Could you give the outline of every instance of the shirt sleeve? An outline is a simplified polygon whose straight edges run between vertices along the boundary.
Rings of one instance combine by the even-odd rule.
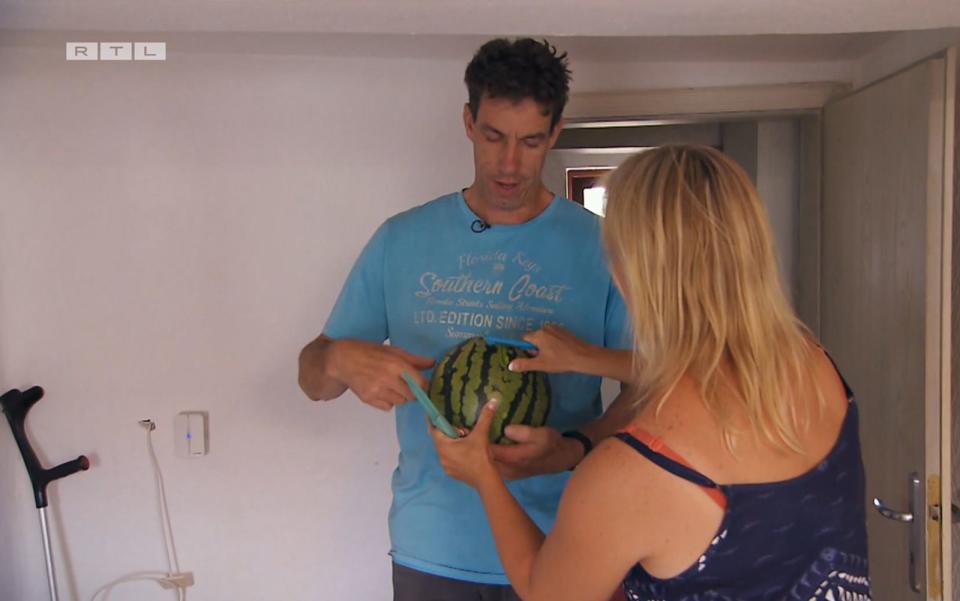
[[[604,346],[608,348],[627,350],[633,348],[633,337],[625,305],[622,297],[611,278],[607,300],[605,323]]]
[[[381,343],[389,337],[384,285],[384,267],[389,222],[385,222],[377,230],[366,245],[352,268],[323,329],[323,333],[331,338],[349,338]]]

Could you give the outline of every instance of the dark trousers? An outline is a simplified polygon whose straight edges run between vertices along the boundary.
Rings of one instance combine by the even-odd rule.
[[[522,601],[509,585],[496,585],[475,583],[433,575],[408,568],[393,563],[393,577],[394,601]]]

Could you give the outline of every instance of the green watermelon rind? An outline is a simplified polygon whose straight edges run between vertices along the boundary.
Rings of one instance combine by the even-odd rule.
[[[530,357],[528,353],[515,347],[501,344],[491,345],[482,337],[474,337],[465,341],[447,353],[441,360],[434,371],[428,393],[431,400],[440,412],[455,427],[473,428],[484,403],[495,396],[499,401],[490,432],[490,441],[497,444],[515,444],[504,435],[504,427],[513,424],[522,424],[536,427],[545,425],[550,412],[550,384],[544,372],[510,372],[507,366],[515,358]]]

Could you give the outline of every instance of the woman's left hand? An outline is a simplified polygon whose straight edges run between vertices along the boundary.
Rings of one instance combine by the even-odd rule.
[[[531,357],[514,359],[509,366],[509,370],[518,372],[533,371],[541,371],[550,373],[571,372],[580,371],[590,360],[592,355],[603,350],[593,346],[578,337],[568,330],[555,324],[548,324],[538,330],[524,334],[522,339],[537,346],[537,350],[531,353]]]
[[[489,439],[489,431],[493,418],[497,400],[492,398],[483,408],[473,429],[468,433],[461,431],[462,438],[457,439],[449,438],[438,429],[431,424],[429,426],[441,464],[448,475],[478,489],[481,484],[492,479],[501,479],[494,465],[493,456]]]

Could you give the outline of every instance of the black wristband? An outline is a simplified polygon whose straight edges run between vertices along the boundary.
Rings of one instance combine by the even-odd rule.
[[[593,449],[593,444],[590,438],[581,432],[576,430],[570,430],[562,433],[561,436],[566,438],[570,438],[579,442],[583,447],[583,458]]]

